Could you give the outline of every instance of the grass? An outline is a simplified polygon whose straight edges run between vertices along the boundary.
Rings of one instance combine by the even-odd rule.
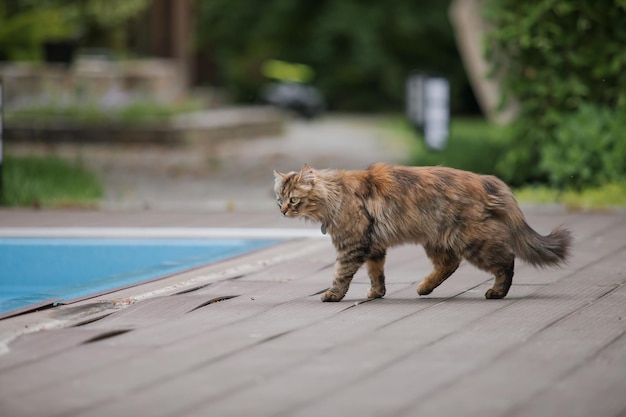
[[[393,117],[383,121],[383,127],[403,137],[406,142],[410,143],[411,155],[408,161],[410,165],[430,166],[435,165],[447,166],[471,171],[484,174],[496,174],[495,165],[507,148],[505,128],[490,124],[481,119],[473,118],[459,118],[452,121],[450,128],[450,135],[446,149],[439,151],[431,150],[426,146],[422,135],[416,132],[408,122],[402,117]]]
[[[491,124],[480,118],[453,118],[450,128],[450,135],[446,149],[439,151],[428,150],[423,139],[402,116],[394,116],[383,119],[381,127],[392,134],[395,138],[409,144],[410,154],[407,164],[424,166],[437,165],[447,166],[485,174],[498,175],[497,163],[508,150],[507,128]],[[600,210],[626,207],[626,182],[622,183],[613,183],[580,191],[553,189],[547,186],[525,186],[514,190],[518,201],[541,204],[561,204],[570,210]]]
[[[569,210],[575,211],[582,210],[602,210],[626,207],[626,183],[610,183],[595,188],[591,188],[580,191],[570,190],[564,191],[552,189],[545,186],[527,186],[515,190],[516,197],[519,201],[544,204],[549,203],[554,203],[561,204]]]
[[[94,207],[103,194],[103,187],[98,178],[92,173],[81,167],[53,157],[15,157],[7,156],[3,164],[3,188],[2,205],[7,206],[54,207]]]

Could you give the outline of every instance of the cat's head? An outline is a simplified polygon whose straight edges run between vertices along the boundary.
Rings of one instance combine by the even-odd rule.
[[[302,217],[314,220],[317,219],[316,213],[318,201],[313,191],[317,177],[315,170],[304,164],[299,172],[294,171],[284,174],[278,171],[274,170],[275,181],[274,190],[276,194],[277,203],[283,215],[289,217]]]

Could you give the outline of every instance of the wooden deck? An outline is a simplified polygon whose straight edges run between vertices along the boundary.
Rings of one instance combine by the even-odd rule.
[[[345,300],[339,303],[320,303],[318,294],[330,285],[334,252],[329,239],[296,239],[252,254],[109,295],[0,321],[0,416],[35,416],[430,416],[625,416],[626,404],[626,214],[569,214],[535,211],[527,215],[530,224],[542,234],[563,223],[575,232],[574,256],[565,268],[538,271],[519,261],[511,292],[504,300],[486,300],[483,294],[491,285],[490,277],[466,263],[429,297],[418,297],[415,286],[431,269],[422,249],[408,245],[390,251],[387,266],[388,293],[384,299],[369,301],[364,298],[369,284],[364,270],[359,271]],[[302,223],[272,215],[61,212],[46,213],[0,211],[0,228],[68,226],[305,227]]]

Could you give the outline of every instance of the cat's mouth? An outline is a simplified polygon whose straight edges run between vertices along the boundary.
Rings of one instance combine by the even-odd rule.
[[[285,217],[297,217],[298,215],[298,213],[299,212],[288,209],[284,210],[281,209],[281,214]]]

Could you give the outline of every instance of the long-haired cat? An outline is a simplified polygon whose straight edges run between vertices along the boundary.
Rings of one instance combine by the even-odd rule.
[[[463,258],[479,268],[495,275],[495,284],[484,294],[489,300],[506,297],[512,282],[515,255],[537,267],[557,266],[567,259],[572,241],[571,233],[565,228],[556,228],[547,236],[540,235],[528,225],[509,188],[499,178],[443,167],[403,167],[377,163],[363,171],[333,170],[316,170],[304,164],[299,172],[280,173],[274,170],[277,201],[283,216],[298,217],[321,223],[322,233],[329,233],[337,252],[334,277],[331,288],[321,295],[322,301],[340,301],[345,295],[353,276],[362,264],[366,263],[371,286],[367,294],[368,298],[379,298],[385,295],[384,263],[388,247],[404,243],[421,244],[434,266],[434,271],[419,284],[417,291],[420,296],[429,294],[455,271]]]

